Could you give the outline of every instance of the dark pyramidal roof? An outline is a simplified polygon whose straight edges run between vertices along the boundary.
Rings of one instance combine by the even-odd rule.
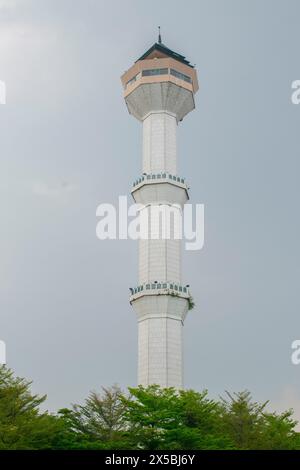
[[[165,56],[170,57],[189,66],[193,68],[194,66],[190,64],[190,62],[182,55],[173,51],[160,42],[155,42],[136,62],[140,60],[144,60],[148,58],[154,58],[156,52],[158,53],[158,57],[161,57]]]

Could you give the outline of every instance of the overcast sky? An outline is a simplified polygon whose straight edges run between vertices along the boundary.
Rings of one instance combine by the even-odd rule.
[[[269,400],[278,408],[295,407],[300,419],[300,367],[291,364],[291,342],[300,337],[299,265],[299,137],[300,107],[291,103],[291,82],[299,78],[300,1],[252,0],[152,1],[134,0],[0,0],[0,79],[7,83],[7,105],[0,105],[0,338],[6,342],[8,364],[17,374],[33,380],[35,393],[48,394],[47,406],[52,410],[83,400],[90,390],[117,383],[123,387],[136,384],[137,352],[137,327],[135,315],[128,301],[129,287],[137,284],[137,243],[132,241],[99,241],[95,234],[97,205],[103,202],[116,203],[119,195],[128,194],[133,180],[141,173],[141,124],[128,114],[122,95],[120,76],[157,39],[157,25],[161,24],[163,43],[186,56],[197,67],[200,89],[196,96],[196,110],[180,123],[178,131],[180,175],[185,176],[191,188],[191,202],[205,204],[205,245],[202,251],[184,253],[183,280],[190,285],[197,306],[188,316],[184,326],[185,386],[200,390],[207,388],[213,398],[227,390],[236,391],[248,388],[257,400]]]

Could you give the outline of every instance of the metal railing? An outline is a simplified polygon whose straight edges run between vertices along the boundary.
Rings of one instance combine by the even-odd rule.
[[[149,182],[155,180],[162,180],[178,182],[178,183],[185,184],[185,178],[180,177],[176,175],[173,175],[169,173],[165,172],[159,172],[161,173],[156,173],[144,174],[139,178],[135,181],[133,183],[133,187],[137,186],[143,182]]]
[[[131,288],[129,288],[131,295],[133,295],[151,290],[169,290],[179,294],[180,293],[189,295],[189,287],[188,285],[184,286],[175,282],[162,282],[154,281],[156,282],[151,282],[142,284],[138,286]]]

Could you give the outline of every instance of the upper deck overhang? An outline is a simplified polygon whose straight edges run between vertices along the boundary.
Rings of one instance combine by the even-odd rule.
[[[194,68],[171,57],[165,57],[159,58],[155,57],[150,59],[140,59],[127,71],[121,76],[121,79],[124,90],[124,96],[125,98],[139,86],[143,84],[166,82],[171,82],[186,89],[194,94],[198,91],[199,88],[196,70]],[[142,73],[145,70],[149,70],[151,69],[168,69],[168,73],[163,75],[143,76]],[[180,79],[170,73],[171,68],[172,69],[191,78],[191,82]],[[133,79],[139,77],[135,80]]]

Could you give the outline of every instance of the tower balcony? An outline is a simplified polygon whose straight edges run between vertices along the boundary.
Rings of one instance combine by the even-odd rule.
[[[186,184],[185,182],[185,178],[165,172],[159,172],[161,173],[156,173],[144,174],[136,180],[133,183],[133,188],[137,189],[139,187],[146,183],[150,184],[154,183],[167,182],[174,184],[180,183],[178,184],[187,189],[188,189]]]
[[[169,57],[157,58],[139,60],[127,71],[122,75],[121,80],[123,85],[125,98],[140,85],[143,84],[155,83],[168,81],[180,86],[194,93],[198,91],[199,87],[196,72],[194,68]]]
[[[171,57],[156,58],[139,60],[121,77],[124,90],[124,96],[129,112],[140,121],[143,121],[148,114],[154,111],[165,111],[176,115],[177,122],[182,120],[184,116],[195,108],[194,95],[198,89],[198,84],[196,72],[194,68]]]
[[[181,321],[184,321],[187,314],[194,306],[193,300],[188,285],[185,286],[175,282],[148,282],[129,289],[131,293],[129,300],[131,305],[135,306],[135,310],[139,313],[141,305],[147,306],[148,311],[146,313],[161,317],[163,315],[167,314],[176,316],[176,310],[178,310],[177,314],[180,314]],[[145,313],[143,308],[141,309],[141,319]],[[157,309],[158,304],[162,308]],[[173,307],[176,303],[177,309]],[[180,309],[177,308],[180,304]],[[171,309],[167,308],[165,307],[171,307]],[[150,305],[152,308],[149,309]]]
[[[183,322],[185,319],[189,310],[193,308],[193,301],[188,286],[184,286],[177,283],[169,282],[149,282],[130,289],[131,293],[130,299],[130,303],[134,308],[138,316],[138,320],[141,321],[150,317],[153,318],[159,318],[168,317]]]
[[[133,187],[131,193],[135,202],[141,204],[158,203],[179,204],[182,208],[189,198],[187,185],[184,178],[165,172],[161,172],[157,173],[143,174],[133,183]]]
[[[145,283],[135,287],[129,289],[131,293],[130,302],[143,295],[158,295],[163,294],[174,295],[185,298],[190,298],[190,293],[188,285],[184,286],[178,283],[174,282],[156,281]]]

